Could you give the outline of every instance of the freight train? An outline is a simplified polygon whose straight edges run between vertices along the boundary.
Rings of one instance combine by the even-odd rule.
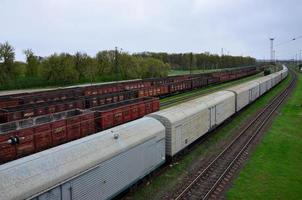
[[[198,98],[164,110],[153,113],[139,119],[53,148],[4,164],[0,166],[0,199],[6,200],[13,199],[32,199],[36,200],[47,199],[53,200],[88,199],[111,199],[153,171],[166,162],[167,157],[173,157],[199,138],[221,124],[227,119],[246,106],[250,104],[288,76],[288,70],[284,65],[283,70],[267,76]]]
[[[159,102],[158,98],[148,97],[144,97],[102,106],[95,107],[91,110],[86,110],[76,109],[25,119],[0,124],[0,164],[37,152],[89,135],[142,117],[143,116],[159,110]]]
[[[155,98],[150,98],[150,96],[162,96],[197,88],[216,83],[227,81],[256,73],[257,71],[255,67],[249,67],[240,69],[212,73],[210,74],[200,74],[176,76],[130,81],[89,86],[85,85],[81,87],[69,87],[61,90],[41,91],[33,94],[29,93],[13,94],[6,96],[0,98],[1,105],[5,108],[0,109],[0,164],[71,141],[91,134],[144,116],[145,115],[159,110],[159,101]],[[93,112],[87,112],[88,108]]]
[[[49,112],[56,112],[59,106],[60,108],[59,113],[63,109],[67,110],[70,108],[66,105],[61,105],[69,101],[66,100],[80,99],[89,102],[84,106],[89,109],[92,104],[88,103],[107,94],[106,98],[96,104],[100,105],[114,103],[128,99],[151,96],[163,96],[185,91],[213,84],[224,82],[255,74],[260,70],[255,67],[248,67],[244,68],[219,72],[207,73],[203,74],[185,75],[174,76],[163,78],[153,78],[118,82],[112,83],[88,85],[69,87],[58,89],[35,92],[24,92],[0,96],[0,112],[3,116],[7,113],[16,112],[22,107],[26,108],[34,106],[35,107],[42,107],[46,109],[47,104],[52,104],[55,110]],[[38,113],[34,112],[34,116],[38,116]],[[79,108],[83,106],[82,104],[78,104]]]

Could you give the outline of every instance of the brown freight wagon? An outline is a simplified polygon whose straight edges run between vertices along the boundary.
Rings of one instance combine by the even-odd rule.
[[[108,104],[120,102],[126,100],[137,98],[138,98],[138,90],[130,90],[132,91],[127,91],[115,93],[110,94],[98,95],[88,97],[87,96],[85,100],[86,102],[86,108],[91,108]]]
[[[218,77],[208,77],[208,81],[207,79],[208,83],[208,85],[216,84],[220,82],[220,78]]]
[[[207,77],[205,76],[199,76],[201,77],[196,77],[191,79],[192,81],[192,89],[199,88],[200,88],[207,85]]]
[[[249,75],[248,72],[244,71],[242,71],[238,72],[235,76],[236,76],[236,79],[242,78],[248,76]]]
[[[84,88],[84,96],[86,96],[101,95],[111,93],[119,92],[123,91],[123,89],[120,84],[116,83],[112,83],[110,84],[96,85],[92,86],[88,86]]]
[[[64,100],[61,100],[47,103],[45,102],[33,104],[24,105],[20,105],[15,107],[5,108],[0,109],[0,122],[2,123],[14,121],[38,116],[43,115],[60,112],[68,110],[76,109],[76,108],[80,109],[84,109],[85,107],[85,100],[83,99],[68,99]]]
[[[168,84],[163,84],[165,85],[157,85],[146,88],[143,88],[139,89],[138,93],[138,97],[140,98],[145,97],[150,97],[163,96],[168,94],[169,93]]]
[[[149,82],[150,84],[150,86],[154,86],[163,85],[174,81],[172,80],[174,79],[167,77],[163,78],[147,78],[142,80],[145,82]]]
[[[235,80],[237,78],[236,74],[230,74],[229,76],[229,80]],[[240,75],[239,77],[241,77]]]
[[[77,98],[83,96],[83,93],[81,89],[61,89],[57,90],[44,92],[32,93],[21,95],[17,97],[22,103],[23,104],[32,104],[36,103],[47,102],[63,100]]]
[[[171,76],[159,78],[151,78],[143,79],[143,81],[151,82],[149,83],[153,86],[155,86],[168,84],[170,83],[181,82],[185,80],[188,80],[192,78],[192,75],[178,75],[176,76]]]
[[[0,108],[4,108],[15,107],[19,105],[20,103],[20,99],[15,98],[11,97],[0,97]]]
[[[219,79],[221,83],[226,82],[230,80],[230,76],[227,74],[221,74],[219,77]]]
[[[172,94],[170,93],[175,93],[184,91],[192,89],[192,85],[191,82],[193,81],[189,80],[184,80],[184,81],[172,83],[170,83],[168,87],[169,89],[169,93]]]
[[[122,92],[126,90],[135,90],[141,88],[149,87],[151,85],[149,82],[145,82],[140,80],[141,81],[129,81],[121,82],[106,84],[90,86],[84,88],[84,94],[86,97],[91,96],[102,95],[114,93]]]
[[[77,110],[73,110],[55,114],[42,116],[36,118],[21,120],[0,125],[0,163],[3,163],[12,160],[37,152],[71,141],[81,137],[84,137],[96,132],[95,127],[94,112],[88,111]]]
[[[140,80],[138,81],[129,81],[121,83],[123,89],[126,90],[133,90],[149,87],[151,86],[151,82],[147,81]]]
[[[139,118],[150,113],[154,112],[159,110],[159,102],[158,98],[144,97],[146,98],[141,98],[129,100],[122,102],[117,103],[115,104],[107,105],[99,107],[93,109],[96,113],[96,123],[98,127],[98,130],[103,130],[122,124]]]

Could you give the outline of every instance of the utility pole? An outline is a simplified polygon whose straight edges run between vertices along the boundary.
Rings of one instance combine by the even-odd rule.
[[[114,73],[117,73],[114,75],[118,75],[118,47],[115,47],[115,64],[114,68],[115,66]]]
[[[190,72],[190,76],[192,73],[192,66],[193,58],[193,54],[191,51],[190,56],[190,64],[189,68]]]
[[[300,50],[299,54],[300,52],[299,59],[299,64],[302,64],[302,50]]]
[[[225,55],[224,54],[224,49],[222,47],[221,52],[221,56]]]
[[[271,55],[271,61],[273,64],[274,56],[273,54],[275,53],[273,52],[274,50],[273,46],[274,38],[270,38],[270,47],[271,53],[270,51]]]

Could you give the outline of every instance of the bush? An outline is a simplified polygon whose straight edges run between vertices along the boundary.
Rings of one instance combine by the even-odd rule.
[[[269,69],[265,69],[264,72],[265,77],[266,76],[270,74],[271,74],[271,70]]]

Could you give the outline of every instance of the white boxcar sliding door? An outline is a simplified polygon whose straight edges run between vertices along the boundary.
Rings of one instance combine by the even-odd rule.
[[[213,128],[216,124],[216,106],[213,106],[209,108],[209,112],[210,116],[209,119],[210,117],[210,128]]]
[[[175,144],[176,152],[177,152],[182,149],[182,125],[180,125],[174,128],[176,129],[175,133]]]

